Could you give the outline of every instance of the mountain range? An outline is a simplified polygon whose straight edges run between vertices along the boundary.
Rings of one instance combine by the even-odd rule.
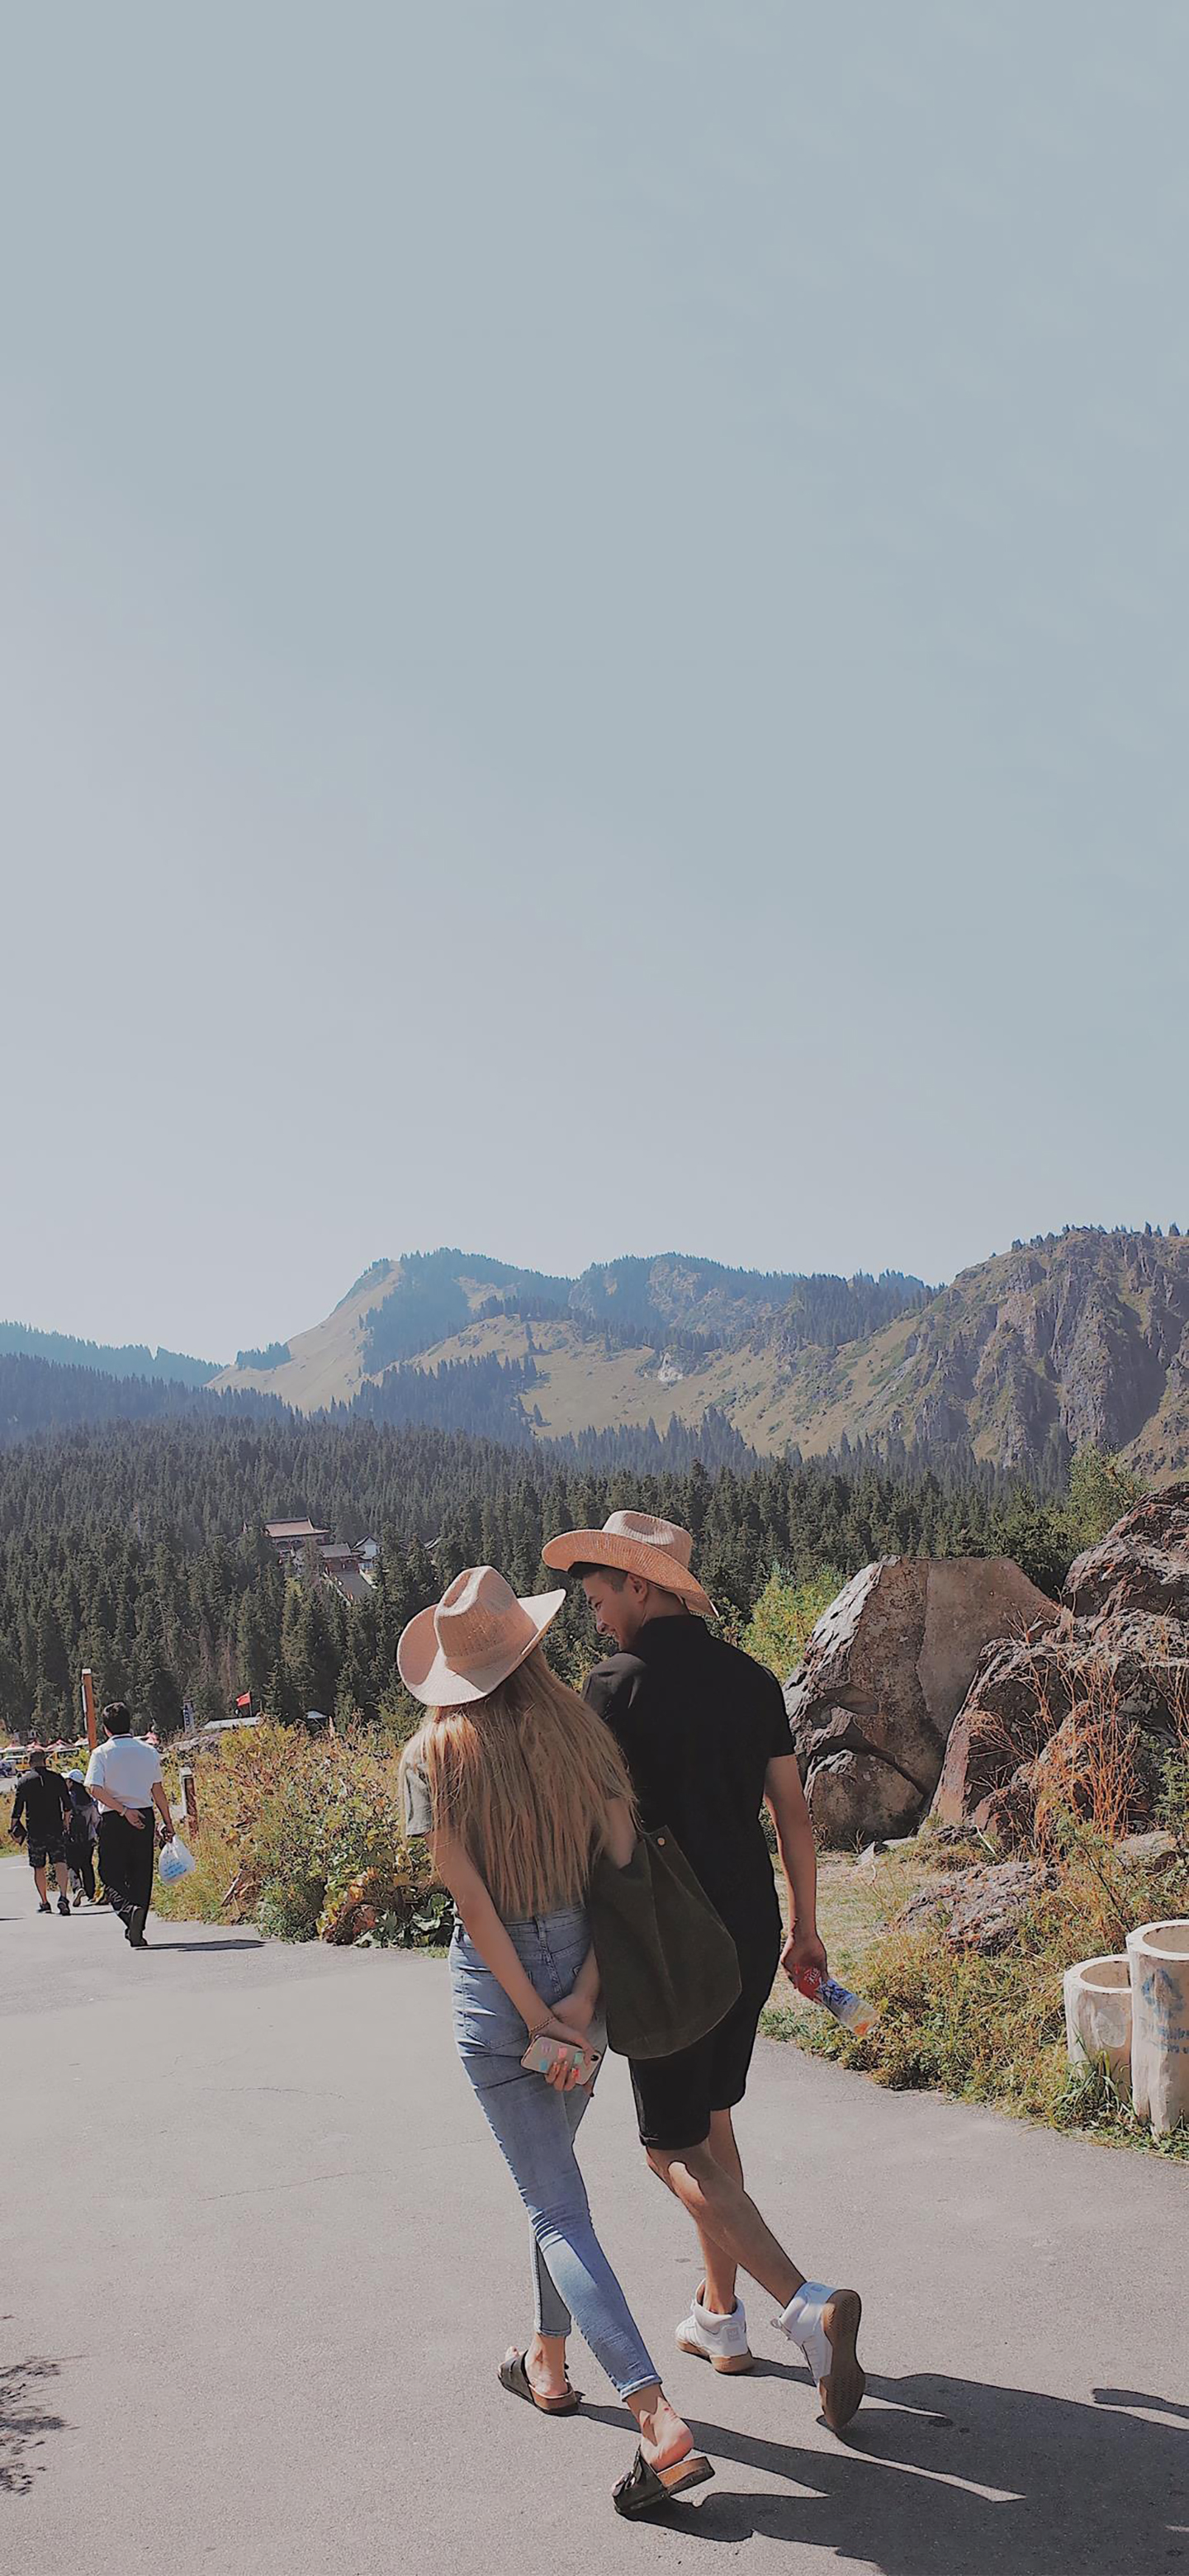
[[[821,1455],[864,1440],[930,1450],[966,1450],[998,1467],[1059,1476],[1080,1446],[1120,1451],[1144,1473],[1171,1474],[1189,1467],[1189,1238],[1176,1231],[1070,1228],[991,1257],[939,1289],[897,1272],[851,1279],[749,1272],[675,1254],[615,1261],[564,1280],[451,1250],[374,1264],[323,1322],[262,1356],[244,1353],[212,1386],[267,1391],[304,1412],[353,1401],[400,1370],[403,1409],[416,1403],[408,1374],[492,1359],[528,1369],[517,1398],[539,1439],[678,1419],[692,1425],[713,1408],[759,1453]]]
[[[1189,1468],[1189,1236],[1166,1232],[1069,1228],[989,1258],[938,1289],[913,1276],[759,1273],[677,1254],[611,1260],[570,1279],[451,1249],[374,1262],[324,1320],[284,1341],[240,1351],[228,1367],[138,1345],[100,1346],[22,1326],[0,1326],[6,1436],[135,1409],[139,1416],[232,1395],[247,1409],[348,1412],[386,1422],[430,1422],[524,1445],[588,1436],[713,1427],[712,1455],[732,1441],[760,1454],[842,1455],[857,1444],[981,1461],[1045,1481],[1062,1479],[1073,1452],[1087,1446],[1118,1452],[1154,1478]],[[103,1396],[88,1397],[91,1370],[103,1372]],[[140,1389],[135,1407],[119,1385],[135,1378]]]

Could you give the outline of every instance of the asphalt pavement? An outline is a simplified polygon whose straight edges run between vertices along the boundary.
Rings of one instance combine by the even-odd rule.
[[[841,2568],[897,2576],[1148,2576],[1189,2565],[1189,2184],[1185,2167],[1063,2139],[928,2097],[896,2094],[763,2042],[739,2130],[755,2196],[804,2269],[863,2289],[870,2398],[845,2443],[824,2430],[806,2372],[771,2324],[764,2294],[747,2291],[756,2374],[726,2379],[669,2347],[697,2273],[686,2222],[641,2163],[623,2067],[609,2063],[582,2136],[594,2216],[670,2389],[717,2465],[716,2481],[655,2525],[623,2525],[608,2499],[634,2448],[631,2422],[579,2342],[571,2362],[589,2403],[576,2418],[547,2422],[505,2395],[494,2374],[507,2343],[530,2332],[525,2227],[513,2189],[452,2054],[444,1964],[413,1956],[263,1944],[247,1929],[149,1923],[150,1950],[132,1954],[107,1912],[37,1918],[26,1865],[0,1861],[0,2566],[66,2576],[91,2564],[172,2576],[535,2576],[564,2567],[720,2569],[731,2556],[809,2576]]]

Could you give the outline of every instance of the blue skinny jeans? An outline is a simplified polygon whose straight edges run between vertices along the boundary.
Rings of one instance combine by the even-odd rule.
[[[543,2336],[568,2336],[574,2321],[621,2398],[657,2382],[659,2375],[645,2347],[620,2287],[595,2234],[585,2188],[575,2155],[575,2137],[591,2096],[582,2088],[562,2095],[519,2064],[529,2039],[525,2024],[459,1924],[449,1950],[454,2026],[460,2058],[528,2212],[531,2230],[536,2329]],[[583,1910],[568,1910],[505,1925],[525,1971],[545,2004],[554,2005],[570,1993],[590,1945],[589,1922]]]

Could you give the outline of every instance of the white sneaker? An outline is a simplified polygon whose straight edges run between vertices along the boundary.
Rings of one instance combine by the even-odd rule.
[[[865,2393],[866,2379],[857,2355],[857,2337],[862,2305],[857,2291],[831,2288],[825,2284],[806,2282],[790,2304],[776,2315],[773,2322],[800,2347],[818,2389],[823,2416],[830,2429],[840,2433],[855,2415]]]
[[[697,2294],[689,2314],[676,2329],[676,2344],[681,2351],[707,2359],[717,2372],[731,2374],[745,2373],[753,2367],[753,2357],[748,2346],[746,2316],[742,2301],[737,2299],[731,2315],[722,2315],[706,2310]]]

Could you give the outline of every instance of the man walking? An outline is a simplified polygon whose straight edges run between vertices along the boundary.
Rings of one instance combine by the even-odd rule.
[[[781,2329],[801,2347],[817,2383],[825,2422],[840,2432],[858,2409],[866,2383],[855,2349],[862,2304],[856,2292],[805,2280],[746,2193],[731,2113],[744,2094],[758,2023],[778,1966],[827,1965],[815,1919],[816,1871],[814,1842],[780,1686],[767,1669],[709,1633],[713,1604],[690,1570],[692,1538],[675,1524],[648,1515],[618,1510],[601,1529],[566,1532],[545,1545],[544,1562],[578,1577],[599,1625],[617,1647],[590,1675],[585,1696],[610,1725],[630,1770],[644,1828],[671,1830],[736,1943],[742,1983],[739,1999],[713,2033],[676,2057],[630,2064],[640,2133],[651,2166],[693,2218],[701,2244],[704,2276],[676,2340],[724,2373],[751,2368],[744,2308],[736,2296],[736,2266],[748,2272],[777,2300]],[[784,1942],[773,1870],[760,1820],[761,1802],[771,1811],[788,1891],[791,1932]]]
[[[71,1807],[68,1786],[61,1774],[49,1767],[45,1749],[36,1743],[28,1748],[28,1768],[17,1782],[10,1826],[15,1839],[27,1841],[28,1859],[34,1875],[41,1914],[52,1912],[48,1894],[48,1867],[52,1862],[58,1887],[58,1913],[70,1916],[66,1843]]]
[[[145,1948],[145,1924],[152,1895],[154,1859],[154,1808],[160,1820],[160,1838],[164,1844],[174,1831],[163,1783],[159,1751],[133,1736],[131,1714],[126,1704],[118,1701],[103,1708],[102,1720],[108,1740],[91,1753],[84,1784],[102,1810],[98,1831],[100,1872],[112,1906],[122,1919],[130,1946]]]
[[[73,1884],[73,1900],[76,1910],[85,1895],[89,1904],[96,1904],[96,1886],[94,1866],[94,1850],[97,1832],[98,1810],[85,1788],[82,1770],[73,1768],[65,1775],[71,1808],[66,1845],[66,1857]]]

